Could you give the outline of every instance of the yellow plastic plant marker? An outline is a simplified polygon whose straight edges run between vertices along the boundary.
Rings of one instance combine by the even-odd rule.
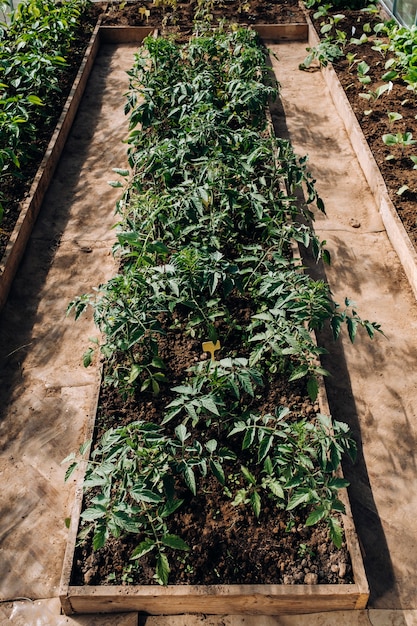
[[[211,341],[207,341],[202,343],[202,347],[204,352],[210,352],[211,356],[211,360],[214,361],[215,359],[214,352],[220,349],[221,345],[219,340],[217,340],[215,344]]]

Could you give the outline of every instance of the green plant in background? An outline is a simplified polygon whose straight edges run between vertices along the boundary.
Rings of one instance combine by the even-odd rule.
[[[0,157],[0,183],[11,177],[19,178],[23,167],[37,155],[39,129],[44,127],[55,113],[56,101],[55,96],[61,89],[61,72],[66,66],[65,58],[69,53],[83,14],[87,6],[86,0],[73,0],[59,4],[51,0],[26,0],[16,5],[14,10],[8,11],[8,20],[0,25],[0,134],[2,138]],[[7,204],[7,199],[3,194],[0,198],[4,209]],[[11,6],[6,3],[2,3],[3,12]]]
[[[309,69],[314,62],[317,62],[319,66],[325,67],[330,63],[332,63],[343,56],[343,52],[340,47],[339,43],[335,42],[333,38],[329,37],[324,39],[323,39],[314,47],[308,47],[307,50],[308,54],[304,60],[299,66],[299,69],[304,70]]]

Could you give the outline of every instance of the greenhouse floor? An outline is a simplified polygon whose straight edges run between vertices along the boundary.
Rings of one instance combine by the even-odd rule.
[[[95,331],[90,317],[75,321],[65,317],[66,304],[75,296],[90,290],[111,275],[114,266],[109,250],[114,234],[111,230],[118,191],[106,183],[115,177],[111,168],[124,165],[126,147],[119,139],[127,134],[123,97],[128,85],[125,71],[132,65],[135,45],[102,46],[71,134],[0,321],[0,473],[2,481],[0,520],[0,624],[24,626],[102,625],[191,626],[410,626],[417,623],[417,445],[417,338],[417,304],[388,238],[345,131],[319,72],[298,72],[298,65],[305,57],[305,44],[283,44],[270,46],[280,59],[272,61],[282,88],[283,111],[275,106],[272,119],[281,132],[288,132],[298,155],[308,154],[310,166],[327,209],[327,217],[318,217],[316,227],[333,256],[333,265],[325,271],[336,300],[342,303],[346,295],[356,301],[361,316],[381,323],[385,334],[371,342],[361,336],[352,347],[346,338],[334,345],[325,365],[334,373],[327,386],[333,417],[348,422],[362,444],[357,464],[344,470],[352,484],[349,493],[370,587],[369,609],[302,616],[209,616],[141,617],[135,614],[66,617],[60,614],[59,585],[67,534],[65,519],[70,516],[76,481],[65,484],[62,459],[83,442],[87,417],[93,412],[98,371],[83,368],[82,355]]]

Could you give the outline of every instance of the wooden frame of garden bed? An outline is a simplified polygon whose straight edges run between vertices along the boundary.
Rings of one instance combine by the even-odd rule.
[[[341,497],[346,507],[343,523],[346,540],[351,559],[354,579],[354,584],[334,585],[214,585],[206,586],[184,585],[170,585],[163,587],[157,585],[141,586],[75,586],[70,584],[76,540],[83,499],[83,484],[86,462],[80,472],[64,562],[59,595],[65,614],[82,613],[138,612],[152,614],[172,614],[195,613],[218,614],[260,614],[269,615],[357,609],[365,609],[369,595],[369,590],[357,537],[352,518],[346,489],[342,491]],[[153,31],[151,27],[98,27],[89,48],[89,56],[84,65],[87,76],[79,81],[85,85],[100,43],[118,43],[139,42]],[[306,25],[291,25],[260,25],[258,34],[269,40],[303,40],[307,34]],[[321,410],[328,414],[328,405],[323,386],[321,393]],[[88,432],[92,435],[95,417],[94,411],[88,425]],[[82,93],[81,88],[76,97],[78,106]],[[51,176],[54,170],[50,167]]]
[[[261,615],[297,614],[330,611],[365,609],[369,595],[369,589],[357,536],[352,517],[347,491],[341,489],[340,498],[346,507],[346,514],[342,516],[345,539],[351,560],[354,584],[285,585],[281,584],[191,585],[169,585],[164,587],[156,585],[124,586],[105,585],[95,586],[79,586],[71,585],[74,555],[83,501],[83,485],[87,462],[85,461],[80,469],[61,581],[59,595],[64,614],[136,612],[154,615],[171,615],[197,613],[212,614],[238,614]],[[329,415],[329,407],[323,381],[319,393],[320,412]],[[92,411],[86,438],[92,438],[96,411]]]
[[[334,104],[343,121],[352,146],[375,200],[389,239],[400,261],[415,297],[417,298],[417,253],[408,235],[394,205],[389,196],[384,179],[366,140],[359,123],[351,107],[348,99],[333,67],[330,63],[325,67],[321,68],[322,73]],[[309,31],[308,45],[314,48],[319,43],[320,39],[308,15],[306,15]]]

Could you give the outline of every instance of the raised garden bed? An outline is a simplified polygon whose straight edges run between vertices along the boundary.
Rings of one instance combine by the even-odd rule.
[[[60,597],[65,612],[97,612],[136,611],[158,614],[176,614],[185,612],[270,614],[311,612],[327,610],[360,609],[366,606],[368,590],[356,536],[351,518],[346,492],[341,496],[346,506],[346,514],[343,518],[347,549],[350,555],[353,579],[346,584],[230,584],[188,585],[178,584],[161,587],[153,585],[123,585],[89,584],[83,587],[78,581],[74,584],[74,552],[82,507],[83,490],[80,486],[71,526],[71,531],[62,579]],[[327,404],[321,391],[321,410],[327,412]],[[123,35],[120,27],[116,35],[118,42]],[[106,39],[111,31],[106,29]]]
[[[7,189],[2,188],[2,194],[10,197],[5,206],[6,211],[0,223],[0,311],[5,303],[18,267],[23,255],[44,198],[67,138],[85,88],[99,45],[98,33],[100,9],[98,5],[91,13],[90,17],[86,16],[84,25],[98,22],[87,44],[83,44],[85,38],[79,33],[77,42],[73,44],[72,52],[75,62],[79,55],[80,49],[85,50],[78,67],[70,64],[68,73],[62,73],[63,95],[67,91],[68,95],[63,102],[63,107],[55,126],[51,128],[46,124],[37,138],[39,145],[45,149],[43,156],[35,172],[30,172],[36,164],[36,158],[28,162],[21,173],[21,177],[17,179],[14,190],[12,180],[7,180]],[[67,85],[73,71],[75,67],[75,78]],[[23,200],[13,200],[15,195],[21,199],[24,194]]]
[[[84,464],[79,480],[71,522],[59,593],[62,607],[65,614],[136,612],[154,615],[174,615],[186,613],[263,615],[296,614],[344,610],[358,610],[366,608],[369,595],[369,589],[363,564],[362,556],[351,513],[348,496],[344,488],[340,493],[340,498],[345,506],[346,512],[342,517],[346,548],[350,559],[352,582],[344,584],[251,584],[169,585],[165,586],[124,584],[120,585],[85,585],[73,584],[77,537],[84,498]],[[326,396],[322,385],[318,402],[323,413],[329,414]],[[95,416],[94,413],[88,427],[92,438],[94,430]]]
[[[385,74],[384,67],[393,67],[389,60],[396,57],[393,53],[386,55],[371,48],[380,40],[386,45],[387,37],[362,28],[367,24],[378,25],[388,17],[384,15],[367,14],[360,11],[346,11],[346,15],[336,26],[347,34],[347,43],[353,31],[356,38],[365,40],[359,45],[346,43],[342,56],[330,62],[325,57],[321,69],[333,101],[342,118],[351,142],[368,184],[373,194],[389,238],[399,258],[415,296],[417,297],[416,208],[417,172],[410,158],[415,152],[412,145],[401,154],[399,147],[384,146],[383,133],[392,133],[416,135],[417,124],[412,90],[407,89],[407,83],[398,77],[391,88],[378,94],[378,88],[388,87],[389,79],[380,78]],[[326,22],[326,17],[316,19],[313,26],[311,18],[307,17],[309,25],[309,48],[317,51],[324,36],[320,31]],[[357,67],[362,62],[370,68],[366,73],[366,82],[361,84]],[[392,116],[399,114],[396,121],[389,121],[390,111]],[[348,61],[345,55],[354,55],[354,61]]]

